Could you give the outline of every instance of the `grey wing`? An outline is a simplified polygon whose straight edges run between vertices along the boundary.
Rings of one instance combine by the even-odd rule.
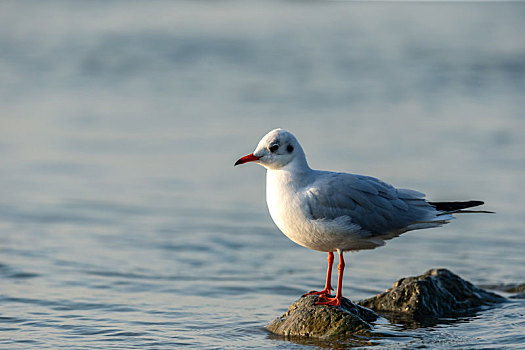
[[[354,224],[358,225],[373,236],[386,234],[395,230],[408,229],[407,227],[418,222],[432,221],[437,211],[425,201],[424,194],[416,191],[404,189],[398,189],[378,179],[372,177],[342,173],[325,172],[307,189],[305,193],[309,214],[314,220],[323,219],[332,220],[342,216],[348,216]]]

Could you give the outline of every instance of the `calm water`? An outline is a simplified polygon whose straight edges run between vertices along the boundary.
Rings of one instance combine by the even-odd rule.
[[[177,348],[184,345],[201,349],[225,348],[232,349],[269,348],[304,349],[335,344],[295,343],[271,336],[262,328],[304,292],[323,286],[326,255],[294,245],[272,224],[264,203],[264,170],[256,165],[233,168],[235,159],[252,151],[261,136],[274,127],[288,128],[298,136],[313,168],[334,169],[377,176],[395,185],[424,191],[433,200],[483,199],[498,214],[463,216],[444,228],[408,233],[377,250],[348,254],[344,293],[354,299],[367,298],[389,287],[397,278],[422,273],[433,267],[446,267],[476,284],[519,283],[525,282],[525,185],[525,3],[469,3],[465,4],[265,2],[79,2],[1,1],[0,12],[0,347],[9,349],[46,348]],[[521,347],[525,341],[524,299],[514,301],[456,321],[411,330],[383,321],[377,327],[393,336],[369,340],[379,348],[478,348]]]

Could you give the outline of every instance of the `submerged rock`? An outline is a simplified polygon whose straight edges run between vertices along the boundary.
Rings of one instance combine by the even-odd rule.
[[[387,312],[402,313],[417,319],[433,317],[456,316],[467,314],[477,310],[482,306],[506,301],[506,299],[494,293],[486,291],[475,286],[446,269],[433,269],[420,276],[404,278],[394,283],[391,289],[374,297],[359,302],[359,304],[379,312]]]
[[[335,307],[319,305],[314,305],[318,298],[315,294],[302,297],[291,305],[285,314],[271,322],[266,328],[268,330],[275,334],[285,336],[296,336],[322,338],[347,338],[357,335],[365,334],[372,329],[370,322],[375,321],[378,317],[374,312],[364,307],[355,304],[343,297],[340,307]]]
[[[485,285],[481,286],[482,288],[496,290],[512,294],[514,295],[509,296],[509,298],[514,299],[525,299],[525,284],[524,283],[520,284],[499,284]]]
[[[525,284],[510,284],[506,285],[502,285],[500,288],[500,290],[501,290],[508,293],[519,293],[524,294],[525,292]]]

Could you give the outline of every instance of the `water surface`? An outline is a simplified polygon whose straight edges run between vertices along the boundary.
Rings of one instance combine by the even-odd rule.
[[[26,2],[4,1],[0,3],[0,275],[0,345],[9,349],[46,348],[175,348],[185,346],[202,349],[310,348],[324,345],[314,342],[293,342],[269,335],[263,327],[305,291],[320,288],[324,282],[325,254],[296,246],[277,230],[267,212],[264,199],[264,170],[254,165],[232,168],[235,159],[252,151],[262,135],[276,127],[288,128],[298,136],[313,168],[345,171],[376,176],[394,185],[423,191],[433,200],[483,199],[496,214],[463,216],[444,228],[408,233],[375,250],[348,254],[343,293],[353,299],[367,298],[388,288],[396,279],[445,266],[475,284],[521,283],[525,280],[524,238],[525,118],[525,7],[522,3],[394,4],[283,2],[254,3],[228,2]],[[518,298],[509,303],[451,322],[415,329],[382,321],[377,328],[392,335],[362,341],[378,348],[479,348],[520,347],[525,340],[524,303]]]

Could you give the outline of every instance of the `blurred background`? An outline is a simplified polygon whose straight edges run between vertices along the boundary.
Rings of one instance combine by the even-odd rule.
[[[485,3],[390,3],[283,1],[257,2],[211,1],[1,1],[0,14],[0,343],[9,348],[171,348],[183,345],[198,348],[309,348],[309,344],[297,344],[270,337],[262,328],[304,292],[323,287],[327,256],[295,245],[275,228],[265,206],[265,169],[254,165],[232,168],[236,158],[252,152],[262,135],[279,126],[293,132],[301,142],[312,168],[374,175],[396,186],[420,190],[434,201],[481,199],[494,214],[465,215],[443,228],[408,233],[378,249],[348,255],[344,295],[353,299],[367,298],[387,288],[397,279],[436,267],[448,268],[476,284],[520,283],[524,281],[525,75],[525,4],[517,2]],[[523,341],[523,303],[517,301],[450,326],[407,331],[394,324],[385,326],[398,337],[374,340],[378,347],[402,343],[405,347],[436,347],[519,346]]]

